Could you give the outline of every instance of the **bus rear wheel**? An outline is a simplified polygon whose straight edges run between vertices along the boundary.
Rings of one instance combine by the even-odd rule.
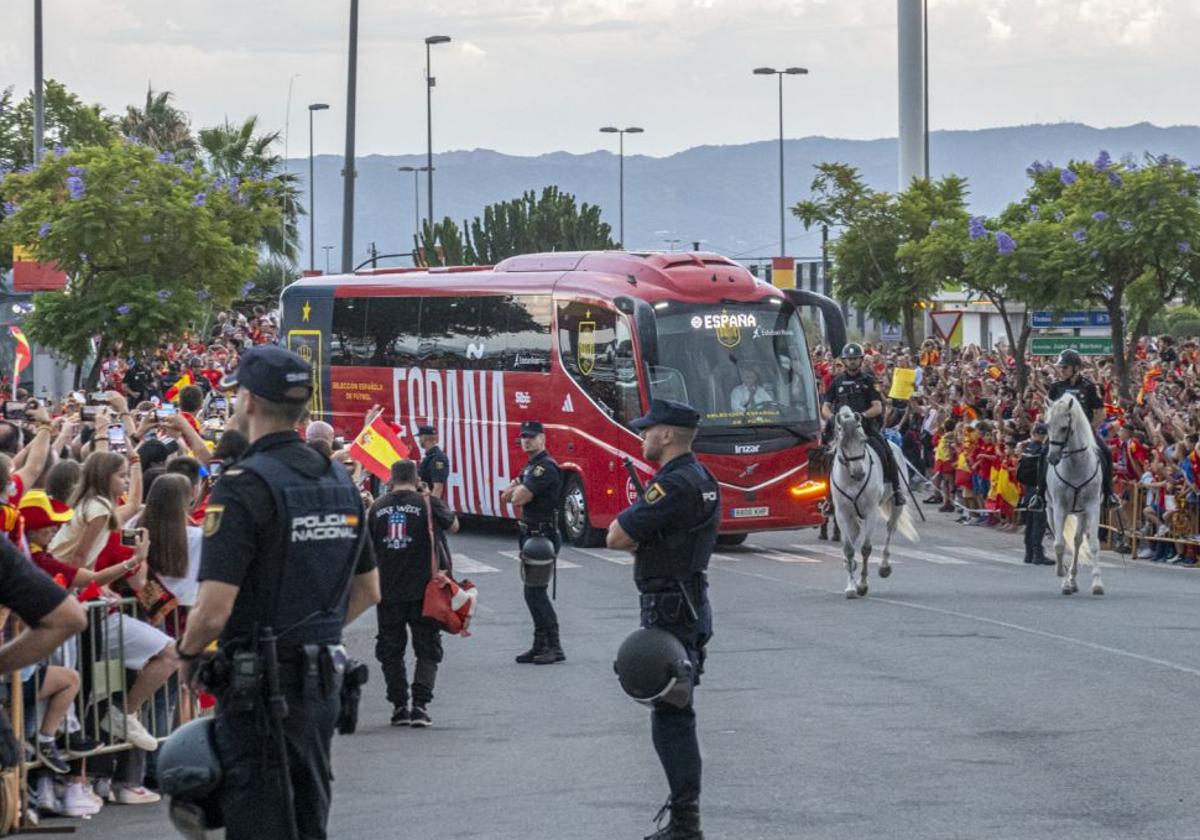
[[[722,546],[737,546],[743,544],[747,539],[749,535],[746,533],[738,534],[719,534],[717,538],[717,545]]]
[[[573,545],[583,548],[603,546],[605,541],[605,532],[591,526],[585,493],[582,482],[577,475],[571,474],[566,479],[561,508],[562,528],[566,540]]]

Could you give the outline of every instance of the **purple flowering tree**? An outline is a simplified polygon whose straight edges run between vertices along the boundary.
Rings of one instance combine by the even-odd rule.
[[[100,337],[99,359],[118,345],[129,351],[149,349],[165,338],[177,338],[206,318],[213,305],[223,306],[239,295],[255,270],[264,230],[280,226],[279,204],[263,194],[270,184],[261,180],[240,184],[237,196],[212,188],[212,175],[198,164],[189,175],[175,162],[160,162],[153,147],[118,142],[47,157],[35,171],[8,175],[0,189],[17,210],[0,221],[0,254],[21,243],[40,261],[57,263],[70,277],[66,291],[36,295],[34,311],[25,322],[30,338],[78,365],[90,356],[92,337]]]
[[[1095,162],[1072,162],[1069,170],[1050,169],[1032,174],[1028,200],[1044,206],[1057,221],[1058,235],[1046,257],[1046,270],[1053,279],[1056,298],[1050,308],[1069,309],[1091,306],[1107,310],[1111,324],[1115,368],[1123,397],[1130,397],[1134,347],[1138,339],[1148,334],[1153,319],[1175,302],[1200,303],[1200,257],[1193,246],[1200,245],[1200,177],[1182,161],[1169,156],[1147,156],[1141,167],[1128,159],[1116,164],[1109,155],[1101,154]]]

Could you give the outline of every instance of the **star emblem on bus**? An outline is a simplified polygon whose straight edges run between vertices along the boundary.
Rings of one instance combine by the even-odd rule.
[[[304,304],[301,309],[302,315],[302,321],[306,323],[310,321],[311,309],[310,302],[306,300]]]

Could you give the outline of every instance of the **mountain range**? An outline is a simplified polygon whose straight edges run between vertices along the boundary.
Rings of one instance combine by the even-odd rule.
[[[742,260],[765,259],[779,252],[778,142],[773,140],[737,145],[701,145],[664,157],[625,155],[625,225],[627,246],[634,249],[691,248],[691,243]],[[1092,160],[1102,148],[1116,158],[1166,153],[1200,163],[1200,126],[1161,127],[1146,123],[1114,128],[1095,128],[1075,122],[931,133],[930,166],[933,176],[956,174],[968,178],[972,211],[991,215],[1020,196],[1026,185],[1025,169],[1033,160]],[[434,207],[438,219],[447,214],[460,223],[482,213],[483,207],[553,183],[583,202],[599,204],[616,237],[618,222],[618,158],[607,150],[581,154],[551,152],[535,156],[516,156],[485,149],[435,153]],[[413,172],[397,172],[399,166],[423,166],[425,154],[359,157],[355,209],[355,265],[366,259],[372,242],[381,254],[411,251],[415,221]],[[838,161],[857,166],[873,189],[897,189],[897,139],[853,140],[815,136],[785,141],[786,198],[789,205],[808,196],[815,163]],[[340,266],[343,157],[331,155],[315,157],[317,269],[325,267],[326,247],[333,271]],[[820,254],[819,232],[806,233],[789,212],[787,220],[788,252],[798,258]],[[308,158],[292,158],[288,168],[299,175],[307,207]],[[302,220],[302,267],[308,267],[308,218]],[[418,173],[421,217],[426,213],[425,173]],[[408,260],[388,260],[380,264],[406,265]]]

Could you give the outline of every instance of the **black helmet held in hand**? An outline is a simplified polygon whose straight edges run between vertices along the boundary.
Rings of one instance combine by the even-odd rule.
[[[544,586],[548,585],[553,575],[557,552],[553,542],[547,537],[535,535],[527,537],[520,549],[520,569],[522,579],[527,586]]]
[[[684,708],[690,701],[693,684],[693,667],[683,644],[674,635],[660,628],[640,628],[629,635],[620,646],[614,666],[614,670],[624,691],[637,702],[649,705],[659,702]]]
[[[222,778],[222,768],[215,747],[213,733],[214,717],[198,718],[183,725],[164,741],[157,753],[157,773],[161,791],[170,797],[169,818],[173,826],[186,838],[209,838],[211,830],[223,828],[224,822],[216,794]]]
[[[1069,366],[1077,368],[1081,368],[1083,364],[1082,358],[1078,351],[1069,348],[1061,351],[1055,364],[1060,367]]]
[[[863,348],[860,344],[851,342],[845,345],[841,351],[840,358],[845,360],[854,359],[864,359],[864,352]]]

